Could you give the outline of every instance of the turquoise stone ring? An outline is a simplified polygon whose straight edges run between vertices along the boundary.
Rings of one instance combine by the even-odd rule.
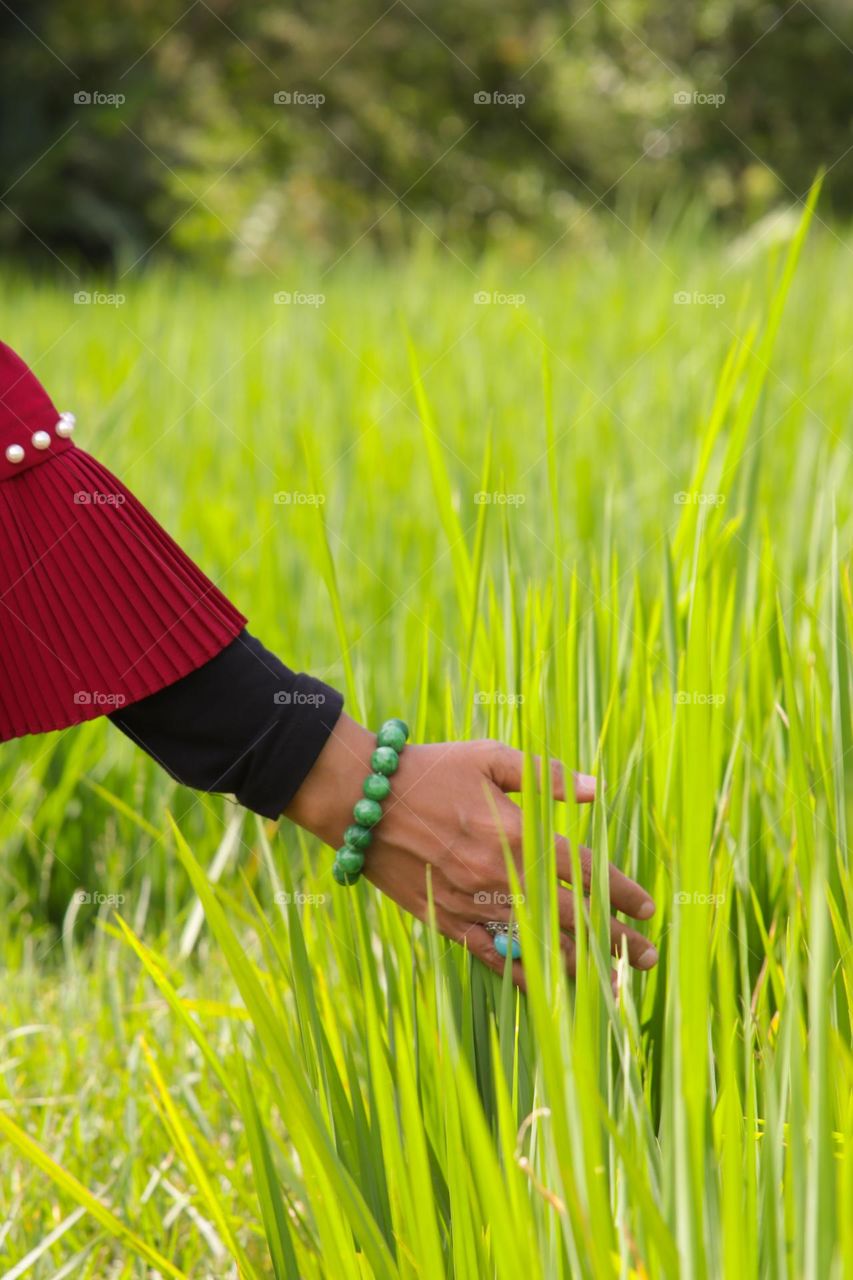
[[[505,958],[510,951],[513,960],[519,960],[521,956],[521,950],[518,932],[518,926],[515,922],[511,926],[506,922],[489,921],[484,926],[491,935],[495,949],[501,957]]]

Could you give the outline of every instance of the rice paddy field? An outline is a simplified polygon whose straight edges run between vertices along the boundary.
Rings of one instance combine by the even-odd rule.
[[[8,1278],[257,1277],[353,1278],[842,1277],[853,1275],[853,955],[849,831],[853,820],[851,354],[852,240],[801,209],[766,242],[713,235],[698,222],[592,230],[582,252],[451,254],[428,240],[392,263],[359,248],[330,270],[294,256],[291,276],[208,279],[163,268],[100,285],[6,277],[0,298],[1,329],[78,421],[78,439],[122,477],[250,617],[253,631],[288,662],[343,689],[349,712],[374,726],[390,714],[407,718],[417,741],[491,736],[597,774],[606,785],[593,811],[554,803],[526,772],[524,893],[518,908],[528,996],[363,884],[344,892],[331,881],[332,851],[216,798],[181,790],[105,722],[2,747],[0,767],[0,1273]],[[607,858],[652,891],[658,911],[643,927],[662,957],[648,975],[615,961],[622,981],[614,1000],[607,973]],[[579,977],[568,983],[560,967],[551,836],[556,828],[594,849],[592,904],[578,929]]]

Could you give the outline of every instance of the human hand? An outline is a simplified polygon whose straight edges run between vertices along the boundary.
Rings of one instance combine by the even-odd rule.
[[[510,888],[502,845],[504,838],[523,879],[521,810],[506,793],[521,791],[523,753],[491,739],[406,746],[364,862],[363,876],[420,920],[429,915],[428,873],[430,867],[436,923],[443,935],[463,944],[488,967],[502,973],[505,964],[484,924],[488,921],[507,921],[512,916]],[[285,815],[337,848],[369,769],[374,735],[343,715]],[[611,865],[609,876],[611,909],[642,920],[654,914],[654,902],[644,889]],[[659,959],[655,948],[640,933],[612,917],[610,931],[612,951],[619,955],[625,939],[630,964],[639,969],[650,969]],[[576,973],[576,949],[571,934],[575,924],[574,892],[560,885],[557,890],[561,945],[569,975]],[[569,842],[557,835],[555,852],[558,879],[572,883],[573,873]],[[573,774],[572,793],[578,803],[593,801],[596,781],[584,774]],[[567,782],[561,763],[552,762],[552,791],[556,800],[566,800]],[[590,887],[591,853],[582,847],[579,852],[585,892]],[[512,962],[512,979],[524,989],[523,962]]]

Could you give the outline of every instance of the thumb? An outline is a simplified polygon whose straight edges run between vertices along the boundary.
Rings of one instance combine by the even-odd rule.
[[[502,743],[495,743],[488,759],[488,773],[492,781],[504,792],[518,792],[522,791],[523,753]],[[579,803],[589,803],[595,798],[596,777],[574,771],[571,776],[574,799]],[[566,801],[566,771],[561,761],[553,758],[550,762],[552,794],[557,801]],[[540,756],[533,756],[537,777],[542,780],[542,761]]]

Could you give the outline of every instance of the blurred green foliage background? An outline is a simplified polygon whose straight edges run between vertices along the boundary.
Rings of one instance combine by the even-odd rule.
[[[796,202],[821,164],[829,170],[821,212],[845,215],[852,207],[853,6],[846,0],[762,4],[751,0],[503,0],[497,5],[481,0],[360,0],[308,2],[197,0],[185,7],[160,0],[33,0],[0,7],[0,253],[125,269],[166,252],[245,271],[278,267],[286,246],[299,243],[333,257],[361,238],[393,247],[430,232],[450,243],[578,241],[590,234],[586,210],[609,208],[628,221],[639,211],[665,219],[691,199],[715,217],[752,219],[778,204]]]

